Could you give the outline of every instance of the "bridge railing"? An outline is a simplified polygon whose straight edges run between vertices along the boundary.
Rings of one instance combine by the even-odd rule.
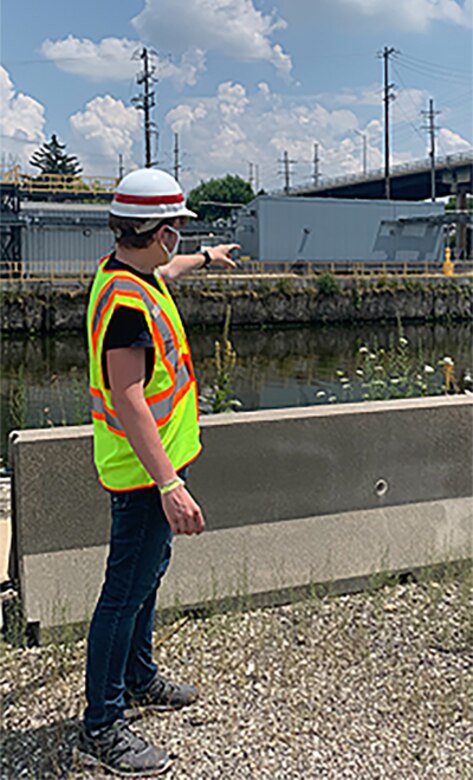
[[[368,182],[379,179],[384,177],[384,168],[371,169],[366,175],[358,173],[332,177],[325,179],[321,178],[318,185],[316,186],[308,181],[292,188],[292,193],[302,193],[307,190],[313,191],[322,190],[333,187],[343,185],[348,185],[354,183]],[[431,165],[430,158],[423,158],[423,159],[397,165],[391,167],[390,174],[391,178],[404,173],[416,173],[414,172],[430,169]],[[436,158],[436,168],[449,167],[464,163],[473,163],[473,152],[463,152]],[[279,189],[272,192],[272,194],[280,194],[284,191]]]

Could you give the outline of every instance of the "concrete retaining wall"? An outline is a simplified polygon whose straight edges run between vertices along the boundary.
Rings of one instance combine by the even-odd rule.
[[[266,280],[246,282],[239,280],[232,281],[223,277],[211,283],[207,279],[205,287],[184,283],[175,285],[173,292],[184,320],[188,326],[199,325],[220,326],[224,319],[226,306],[230,304],[232,308],[232,322],[233,326],[352,322],[415,320],[420,321],[473,320],[473,286],[469,277],[423,279],[382,282],[366,282],[350,279],[338,279],[339,293],[323,294],[313,282],[300,278],[279,281]],[[6,333],[50,333],[83,329],[86,304],[86,293],[84,289],[68,290],[54,289],[46,284],[29,289],[12,289],[1,294],[0,329]]]
[[[208,530],[201,538],[179,538],[175,540],[174,560],[160,592],[160,606],[199,604],[207,600],[245,594],[262,594],[317,583],[343,581],[389,570],[404,570],[471,556],[473,475],[472,434],[473,401],[470,397],[456,396],[220,415],[203,420],[204,453],[191,469],[190,489],[204,508]],[[86,426],[47,430],[24,431],[12,436],[15,556],[27,620],[48,626],[85,621],[91,614],[103,576],[110,522],[107,495],[97,484],[92,464],[91,427]]]

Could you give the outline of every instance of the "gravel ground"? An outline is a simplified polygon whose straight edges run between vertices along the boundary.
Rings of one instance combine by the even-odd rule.
[[[199,684],[202,694],[199,704],[180,713],[145,717],[135,722],[135,729],[172,753],[176,760],[167,777],[178,780],[279,780],[328,778],[363,780],[389,778],[441,780],[473,777],[473,765],[468,749],[471,732],[468,684],[471,680],[470,571],[465,571],[441,580],[390,586],[366,593],[339,597],[312,598],[287,606],[185,619],[159,629],[155,636],[157,656],[162,673]],[[65,778],[85,780],[106,776],[73,766],[71,754],[83,705],[84,643],[65,639],[64,643],[19,651],[2,646],[0,688],[3,700],[5,736],[0,778]]]

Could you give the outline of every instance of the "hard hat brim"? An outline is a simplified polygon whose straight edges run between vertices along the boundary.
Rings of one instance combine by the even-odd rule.
[[[178,217],[182,216],[185,217],[194,218],[198,218],[198,214],[194,212],[186,207],[183,207],[183,209],[179,211],[180,212],[174,216]]]

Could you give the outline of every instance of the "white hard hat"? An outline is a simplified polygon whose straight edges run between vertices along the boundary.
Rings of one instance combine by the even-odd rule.
[[[124,176],[118,185],[111,204],[110,213],[116,216],[131,218],[144,218],[156,222],[162,219],[167,219],[177,217],[197,217],[197,214],[186,207],[184,195],[179,184],[174,177],[162,170],[150,168],[141,168]]]

